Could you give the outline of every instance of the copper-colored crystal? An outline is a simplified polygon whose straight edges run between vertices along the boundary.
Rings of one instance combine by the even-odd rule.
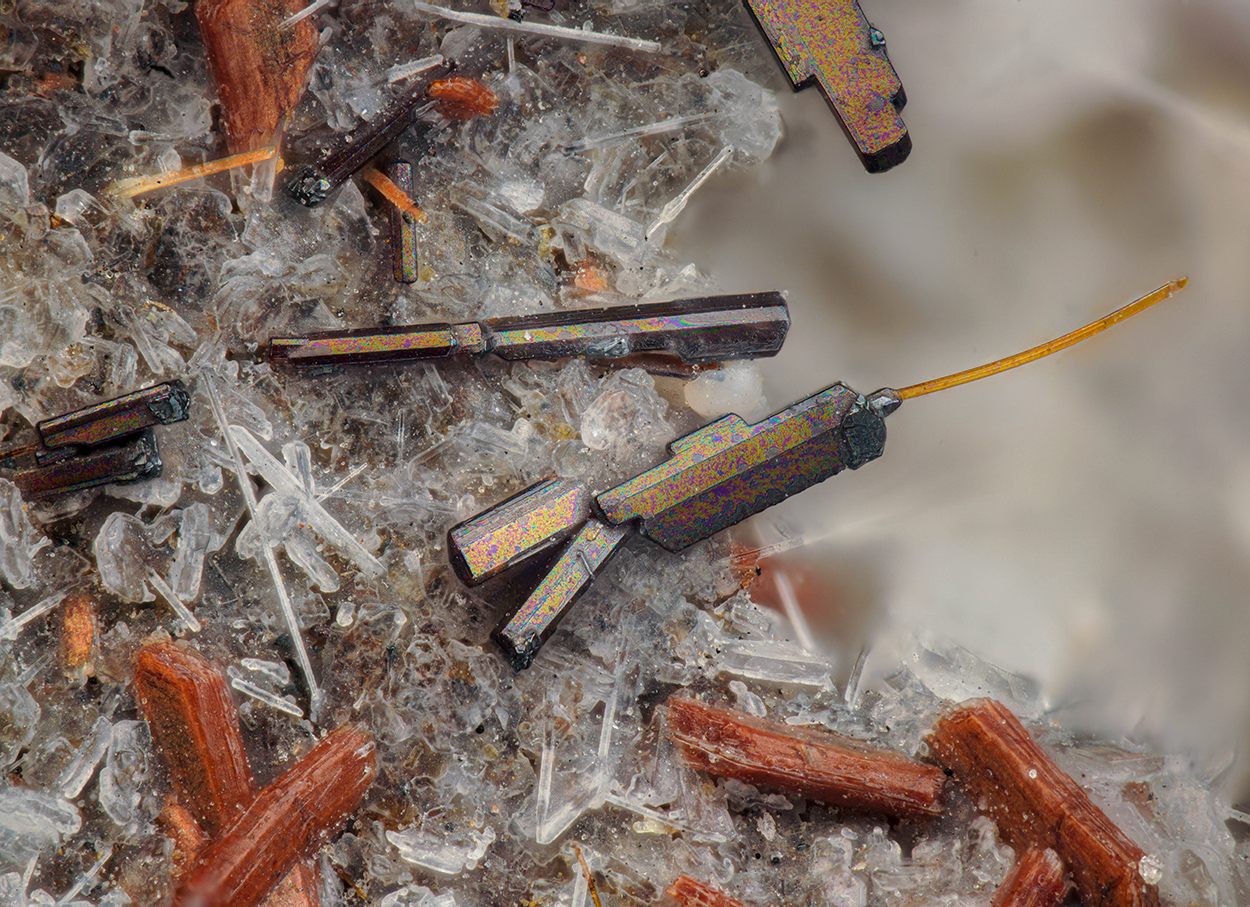
[[[257,789],[246,757],[236,708],[224,677],[216,667],[197,654],[172,643],[156,643],[141,649],[136,661],[134,688],[155,745],[167,766],[180,804],[187,808],[205,832],[212,838],[251,800]]]
[[[945,775],[939,769],[828,731],[784,725],[684,698],[674,698],[666,705],[668,732],[686,763],[714,774],[853,810],[909,818],[919,818],[940,814]]]
[[[1022,855],[997,891],[991,907],[1057,907],[1064,900],[1068,889],[1064,865],[1054,850],[1031,848]]]
[[[217,89],[229,149],[233,153],[253,151],[273,143],[276,131],[299,101],[318,48],[317,32],[310,17],[284,27],[279,24],[304,6],[303,0],[198,0],[194,5],[208,65]]]
[[[63,673],[72,680],[81,681],[94,674],[99,650],[99,631],[97,610],[98,604],[95,594],[85,590],[76,590],[68,595],[61,604],[60,615],[61,619],[60,656]]]
[[[201,854],[200,861],[175,893],[174,907],[222,905],[249,907],[260,903],[279,880],[299,862],[313,854],[336,833],[360,804],[376,773],[376,747],[372,738],[360,728],[346,726],[328,735],[277,781],[260,791],[250,803]]]
[[[294,867],[272,890],[262,903],[262,907],[317,907],[320,903],[318,872],[313,861],[307,859]]]
[[[982,811],[997,823],[1001,837],[1019,851],[1032,847],[1053,849],[1070,871],[1084,907],[1153,907],[1159,903],[1157,886],[1145,883],[1138,868],[1144,854],[1090,799],[1086,792],[1049,757],[1012,713],[1000,703],[986,699],[968,701],[942,716],[927,740],[936,758],[949,769]]]
[[[211,834],[215,835],[255,796],[256,786],[246,758],[236,709],[224,677],[217,668],[194,652],[169,643],[156,643],[142,649],[136,662],[135,689],[158,751],[162,756],[181,801],[172,799],[160,816],[162,826],[175,845],[174,857],[176,876],[181,877],[193,864]],[[319,902],[315,868],[303,863],[282,880],[265,901],[265,907],[315,907]]]
[[[742,903],[714,887],[685,875],[680,875],[665,891],[684,907],[745,907]]]
[[[175,878],[181,878],[194,864],[199,853],[207,843],[207,838],[202,829],[188,810],[171,797],[158,818],[158,823],[166,835],[173,841],[174,849],[172,857],[173,861]]]
[[[458,120],[468,120],[475,116],[493,114],[498,107],[499,99],[495,93],[479,82],[466,77],[453,76],[431,82],[428,91],[429,96],[440,101],[438,112],[449,119]]]

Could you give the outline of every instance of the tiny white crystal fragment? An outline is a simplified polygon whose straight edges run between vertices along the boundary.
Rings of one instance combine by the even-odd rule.
[[[196,502],[182,511],[182,521],[179,530],[177,551],[170,567],[169,583],[175,595],[184,602],[193,603],[198,597],[206,554],[219,550],[225,544],[225,538],[215,531],[212,518],[208,508],[203,502]]]
[[[143,787],[147,779],[147,756],[149,745],[147,722],[124,720],[114,724],[105,762],[100,772],[98,796],[102,808],[115,823],[124,828],[135,828]]]
[[[0,683],[0,769],[7,767],[15,760],[22,749],[31,743],[41,714],[41,708],[30,692],[23,686],[12,683]]]
[[[79,748],[74,758],[58,778],[56,786],[63,797],[73,800],[79,796],[94,772],[99,762],[108,750],[112,737],[112,722],[102,714],[97,720],[91,731]]]
[[[823,687],[832,683],[832,667],[827,657],[806,651],[792,643],[784,641],[750,640],[725,640],[720,646],[717,668],[724,673],[766,682],[794,684],[812,687]]]
[[[429,829],[397,831],[386,831],[386,838],[396,849],[404,861],[442,875],[457,875],[468,869],[474,869],[496,838],[494,828],[486,827],[481,833],[473,829],[459,830],[442,834]]]
[[[1164,864],[1158,856],[1153,854],[1147,854],[1138,861],[1138,871],[1143,881],[1148,885],[1156,885],[1162,880],[1164,872]]]
[[[757,365],[751,362],[728,362],[721,368],[705,372],[686,384],[684,389],[686,404],[703,418],[714,419],[729,413],[737,414],[748,421],[767,407],[763,392],[763,377]]]
[[[135,516],[119,511],[110,514],[101,527],[94,542],[93,549],[102,583],[109,590],[128,602],[151,601],[154,597],[147,587],[148,576],[157,557],[149,538],[147,524]]]
[[[30,204],[30,195],[28,177],[26,167],[18,161],[4,153],[0,151],[0,206],[20,207]]]
[[[16,486],[7,479],[0,478],[0,573],[15,588],[28,588],[34,581],[34,558],[39,551],[50,544],[49,539],[33,525],[26,513],[26,505]]]
[[[77,808],[64,799],[27,788],[6,787],[0,789],[0,853],[8,862],[21,863],[34,856],[63,837],[77,832],[82,824]]]

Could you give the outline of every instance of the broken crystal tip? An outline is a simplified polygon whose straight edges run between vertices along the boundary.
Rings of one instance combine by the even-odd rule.
[[[568,609],[586,590],[599,572],[628,536],[628,529],[609,525],[592,518],[587,521],[570,540],[538,586],[518,609],[504,619],[492,635],[516,671],[526,668]]]

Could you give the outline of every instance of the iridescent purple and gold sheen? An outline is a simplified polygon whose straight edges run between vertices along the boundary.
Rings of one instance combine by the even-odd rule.
[[[504,318],[458,324],[432,324],[318,333],[302,337],[277,337],[270,339],[270,361],[302,366],[417,361],[459,354],[494,354],[506,359],[579,357],[595,359],[614,359],[640,353],[674,354],[688,363],[773,356],[780,350],[789,327],[788,311],[782,293],[765,292],[627,305]]]
[[[576,481],[556,478],[545,481],[529,488],[474,518],[452,528],[449,533],[449,550],[452,564],[461,579],[468,585],[476,585],[516,564],[558,544],[580,527],[591,515],[592,495],[590,489]]]
[[[14,477],[14,482],[24,498],[30,500],[111,483],[123,484],[159,476],[162,468],[154,434],[149,430],[127,443],[111,445],[72,456],[38,467],[19,471]]]
[[[555,479],[536,485],[449,531],[450,560],[462,578],[471,585],[521,563],[577,529],[577,535],[524,604],[503,620],[493,636],[517,669],[525,668],[559,619],[632,529],[670,550],[678,550],[718,532],[848,468],[854,469],[882,455],[886,435],[884,418],[902,402],[897,392],[886,388],[866,397],[837,383],[756,424],[748,424],[736,414],[722,418],[670,444],[670,458],[623,484],[593,497],[581,483]]]
[[[610,526],[594,518],[588,520],[566,546],[554,565],[520,608],[505,619],[492,635],[516,671],[527,667],[562,615],[589,586],[601,568],[629,534],[626,528]]]
[[[595,359],[613,359],[644,352],[670,352],[689,362],[774,356],[780,349],[789,326],[788,311],[781,293],[768,292],[679,300],[671,302],[626,305],[564,313],[540,314],[483,322],[491,351],[504,359],[579,357]]]
[[[901,163],[910,153],[911,140],[899,113],[906,101],[902,84],[886,53],[884,36],[869,24],[856,0],[745,0],[796,91],[814,82],[818,83],[868,171],[879,172]]]
[[[94,447],[157,425],[180,421],[187,418],[190,396],[180,382],[168,382],[42,421],[35,428],[43,445],[48,448],[59,448],[71,446]]]
[[[275,337],[270,340],[269,360],[304,366],[347,364],[367,364],[414,361],[446,357],[457,351],[457,340],[451,324],[425,324],[419,327],[395,327],[315,334],[305,337]]]
[[[728,415],[671,444],[671,458],[631,480],[598,496],[597,502],[606,520],[615,525],[638,519],[640,533],[670,550],[679,550],[767,508],[863,460],[847,441],[845,425],[853,413],[872,418],[861,395],[839,383],[751,426],[738,416]]]
[[[418,269],[416,224],[412,216],[392,205],[390,215],[393,268],[395,280],[404,283],[412,283],[418,280]],[[386,171],[389,177],[409,198],[413,197],[413,169],[411,163],[398,161],[391,164]]]

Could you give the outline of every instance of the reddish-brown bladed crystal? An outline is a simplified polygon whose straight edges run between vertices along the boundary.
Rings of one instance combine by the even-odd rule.
[[[217,89],[229,148],[232,153],[250,152],[274,143],[274,134],[295,107],[303,93],[307,76],[318,49],[317,31],[311,17],[283,27],[281,23],[304,6],[301,0],[197,0],[194,6],[207,61]]]
[[[1070,871],[1084,907],[1153,907],[1159,903],[1157,886],[1145,883],[1138,868],[1144,854],[1092,801],[1086,792],[1049,757],[1012,713],[1000,703],[987,699],[969,701],[943,715],[927,739],[932,753],[954,776],[982,811],[997,823],[1001,837],[1019,851],[1032,847],[1053,849]]]
[[[665,891],[684,907],[745,907],[742,903],[714,887],[685,875],[680,875]]]
[[[136,660],[134,687],[142,711],[150,729],[154,744],[167,766],[180,804],[187,809],[211,839],[254,797],[256,786],[246,756],[235,705],[224,677],[215,666],[197,654],[172,643],[155,643],[142,648]]]
[[[945,775],[939,769],[831,732],[785,725],[685,698],[673,698],[666,707],[668,731],[685,763],[716,775],[858,811],[908,818],[920,818],[940,814]]]
[[[1068,888],[1064,866],[1055,851],[1048,849],[1031,848],[1022,855],[995,894],[991,907],[1057,907],[1065,898]]]
[[[324,845],[358,807],[376,774],[376,748],[372,737],[358,727],[344,726],[322,740],[279,779],[259,792],[248,805],[201,854],[199,862],[180,886],[173,900],[175,907],[250,907],[259,904],[285,874]]]

